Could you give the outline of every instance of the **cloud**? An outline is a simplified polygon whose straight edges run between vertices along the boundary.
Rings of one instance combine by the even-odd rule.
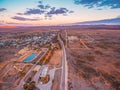
[[[26,20],[30,21],[34,21],[41,20],[41,19],[33,19],[21,17],[22,15],[26,16],[31,15],[41,15],[42,19],[43,19],[44,17],[45,21],[47,19],[51,20],[53,16],[57,15],[61,15],[65,16],[69,14],[73,13],[75,12],[64,7],[59,7],[59,8],[52,6],[48,4],[44,4],[40,1],[39,0],[37,7],[35,8],[28,8],[24,11],[26,12],[20,13],[22,12],[18,13],[15,13],[18,15],[11,18],[14,19],[21,21],[28,21]]]
[[[6,24],[23,24],[23,23],[7,22]],[[25,24],[25,23],[24,24]]]
[[[5,24],[12,25],[16,25],[20,26],[22,25],[25,26],[30,25],[32,24],[25,23],[21,22],[23,23],[18,23],[12,22],[8,22]]]
[[[63,8],[57,8],[57,9],[54,7],[52,7],[50,11],[47,12],[47,15],[55,15],[53,14],[58,15],[59,14],[66,15],[70,13],[73,13],[73,11],[70,11],[66,8],[61,7]]]
[[[17,13],[17,15],[25,15],[22,13]]]
[[[38,21],[40,19],[34,19],[26,18],[18,16],[15,16],[11,18],[14,19],[21,21]]]
[[[45,5],[42,4],[38,5],[39,9],[48,9],[52,7],[49,5]]]
[[[42,4],[42,1],[38,1],[38,3]]]
[[[5,21],[4,20],[0,20],[0,23],[4,23]]]
[[[23,14],[27,15],[36,14],[42,14],[46,11],[39,9],[29,9]]]
[[[119,18],[120,18],[120,14],[119,16],[116,17]]]
[[[40,1],[39,0],[37,7],[38,8],[29,8],[23,13],[17,13],[17,15],[33,15],[37,14],[40,15],[44,15],[45,19],[47,17],[52,17],[54,15],[65,15],[63,16],[70,14],[74,12],[71,10],[66,9],[68,8],[63,7],[57,8],[47,4],[46,5],[44,4]]]
[[[57,14],[55,15],[60,14],[66,14],[70,11],[68,9],[64,8],[59,8],[57,9],[55,7],[51,8],[51,10],[46,14]]]
[[[0,8],[0,12],[2,12],[8,9],[3,8]]]
[[[120,0],[74,0],[74,3],[78,5],[80,5],[78,4],[85,6],[83,7],[92,8],[97,7],[98,8],[103,7],[101,8],[106,7],[108,7],[112,9],[119,8],[120,8]]]
[[[4,24],[0,22],[0,25],[4,25]]]

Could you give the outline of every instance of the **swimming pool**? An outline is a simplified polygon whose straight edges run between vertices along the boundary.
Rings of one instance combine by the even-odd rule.
[[[37,55],[37,53],[34,53],[32,54],[26,58],[23,62],[31,62]]]

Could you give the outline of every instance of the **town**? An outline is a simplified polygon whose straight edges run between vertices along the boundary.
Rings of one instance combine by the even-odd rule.
[[[0,76],[1,87],[0,88],[3,90],[46,90],[51,90],[51,88],[57,88],[56,85],[57,83],[57,87],[61,82],[60,78],[61,79],[62,78],[60,74],[62,74],[62,59],[61,61],[62,55],[62,47],[60,42],[61,38],[61,37],[58,32],[37,32],[27,33],[23,32],[11,33],[6,33],[2,32],[4,33],[0,33],[0,46],[2,54],[1,56],[3,61],[2,61],[1,65]],[[7,60],[4,61],[6,58],[6,55],[8,55],[8,62]],[[12,59],[9,60],[9,57],[10,59],[12,55]],[[59,77],[56,76],[60,75]],[[13,78],[14,76],[14,80]]]

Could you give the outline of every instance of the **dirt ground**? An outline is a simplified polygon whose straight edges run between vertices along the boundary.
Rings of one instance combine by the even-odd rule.
[[[21,73],[20,75],[20,70],[21,70],[26,73],[30,68],[32,65],[31,63],[24,63],[22,62],[24,59],[25,58],[32,52],[33,52],[32,50],[28,51],[29,50],[23,50],[20,48],[1,48],[0,51],[0,56],[1,54],[0,61],[1,59],[0,64],[0,87],[1,85],[0,90],[6,90],[10,89],[8,90],[13,90],[14,87],[19,84],[19,83],[22,78]]]
[[[51,58],[49,63],[51,64],[49,65],[55,65],[55,67],[60,67],[61,65],[61,58],[62,54],[61,50],[55,50],[53,56]]]
[[[69,72],[69,90],[120,90],[120,58],[120,46],[120,31],[118,30],[96,30],[88,31],[81,30],[77,31],[74,31],[68,32],[68,35],[75,35],[80,39],[84,40],[85,44],[89,47],[89,49],[85,49],[87,48],[83,46],[82,45],[79,41],[77,41],[73,43],[69,43],[69,47],[67,50],[68,62]]]
[[[22,78],[22,73],[21,75],[19,70],[21,70],[25,72],[25,73],[29,70],[32,65],[31,63],[31,65],[26,63],[22,63],[10,62],[12,63],[8,63],[5,68],[3,68],[0,74],[1,75],[0,80],[1,89],[0,90],[7,90],[3,88],[11,88],[8,90],[13,90],[14,87],[19,84],[19,82]],[[7,85],[9,84],[12,86]]]
[[[14,55],[22,48],[1,48],[0,51],[0,70],[9,62],[13,59],[11,58],[18,58]]]

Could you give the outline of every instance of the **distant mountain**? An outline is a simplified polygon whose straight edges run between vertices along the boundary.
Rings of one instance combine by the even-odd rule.
[[[81,22],[73,23],[73,25],[120,25],[120,17],[116,17],[118,18],[106,19],[102,20],[92,21]]]

